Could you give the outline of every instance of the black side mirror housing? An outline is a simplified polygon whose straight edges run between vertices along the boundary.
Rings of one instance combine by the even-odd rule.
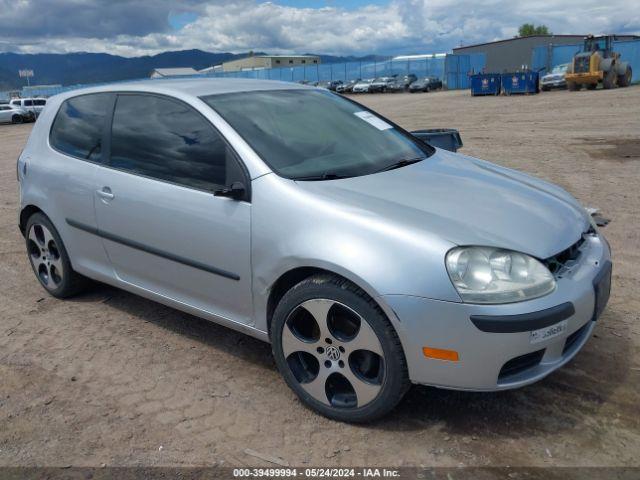
[[[233,182],[230,186],[214,191],[214,196],[225,197],[230,198],[236,200],[243,200],[246,195],[246,188],[243,183],[238,181],[239,182]]]
[[[422,130],[412,131],[411,134],[420,140],[434,147],[440,148],[454,152],[455,152],[464,145],[463,144],[459,131],[455,129],[424,129]]]

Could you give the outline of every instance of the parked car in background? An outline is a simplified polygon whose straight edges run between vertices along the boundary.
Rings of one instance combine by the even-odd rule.
[[[430,76],[419,79],[412,83],[409,87],[409,91],[412,93],[423,92],[427,92],[438,89],[442,89],[442,82],[439,78]]]
[[[28,111],[33,112],[34,116],[37,118],[40,114],[46,105],[46,99],[42,98],[18,98],[16,99],[12,99],[10,103],[13,106],[21,108]]]
[[[371,85],[374,80],[375,79],[364,79],[355,84],[352,88],[352,93],[368,93]]]
[[[336,92],[338,87],[344,83],[340,80],[333,80],[330,85],[329,90]]]
[[[567,86],[565,75],[569,66],[569,63],[556,65],[551,72],[541,77],[540,82],[540,89],[544,91],[548,91],[554,88],[566,88]]]
[[[360,78],[356,79],[353,79],[341,84],[336,87],[336,92],[341,93],[352,93],[353,88],[357,83],[362,82]]]
[[[378,77],[371,83],[368,92],[371,93],[382,93],[387,91],[388,87],[396,81],[396,77]]]
[[[35,114],[20,107],[10,104],[0,104],[0,123],[21,123],[33,121],[35,118]]]
[[[409,75],[405,75],[403,79],[403,83],[406,89],[408,90],[409,86],[415,82],[416,80],[417,82],[417,76],[414,74],[407,74]]]
[[[405,79],[401,78],[395,78],[392,82],[388,83],[386,87],[386,91],[390,93],[398,93],[406,91],[408,87],[405,82]]]
[[[334,80],[332,81],[320,81],[317,86],[323,88],[325,88],[331,91],[337,91],[337,86],[342,85],[342,81],[338,80]]]
[[[393,77],[393,81],[387,84],[386,90],[393,93],[408,91],[411,84],[415,82],[417,78],[415,74],[409,74],[402,77],[396,76]]]
[[[559,186],[489,162],[432,147],[368,108],[322,89],[269,80],[191,79],[112,84],[55,95],[34,128],[17,162],[20,202],[19,226],[35,279],[53,297],[66,298],[78,293],[94,279],[270,342],[276,366],[287,384],[305,405],[334,420],[366,422],[390,412],[414,383],[461,390],[494,391],[518,388],[540,380],[570,361],[589,340],[609,299],[612,267],[610,248],[587,209]]]

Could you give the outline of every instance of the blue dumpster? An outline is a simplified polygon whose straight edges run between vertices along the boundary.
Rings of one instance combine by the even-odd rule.
[[[471,92],[472,96],[485,95],[499,95],[501,88],[501,76],[497,73],[481,73],[477,74],[471,75]]]
[[[502,75],[501,83],[503,92],[507,95],[516,94],[535,94],[539,93],[539,89],[538,72],[526,71],[520,72],[506,73]]]

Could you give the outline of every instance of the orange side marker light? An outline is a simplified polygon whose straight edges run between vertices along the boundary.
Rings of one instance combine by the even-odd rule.
[[[459,361],[459,356],[458,352],[451,350],[433,348],[424,346],[422,350],[425,357],[448,361],[452,361],[456,362]]]

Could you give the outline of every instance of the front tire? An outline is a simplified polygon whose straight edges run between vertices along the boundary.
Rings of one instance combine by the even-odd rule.
[[[15,124],[20,124],[24,122],[24,120],[22,116],[17,114],[12,116],[12,123]]]
[[[322,274],[303,280],[286,293],[275,309],[270,331],[275,362],[286,382],[306,406],[331,419],[349,422],[367,422],[383,416],[395,407],[410,386],[405,357],[397,334],[380,308],[365,292],[346,280],[330,274]]]
[[[25,230],[26,234],[25,238],[29,260],[35,275],[39,282],[48,293],[57,298],[67,298],[77,294],[86,287],[89,281],[72,269],[69,257],[65,247],[57,231],[50,220],[43,213],[35,213],[28,219]]]
[[[605,73],[603,80],[603,88],[606,89],[611,89],[615,87],[616,80],[616,76],[614,71],[613,70],[613,66],[612,69]]]

